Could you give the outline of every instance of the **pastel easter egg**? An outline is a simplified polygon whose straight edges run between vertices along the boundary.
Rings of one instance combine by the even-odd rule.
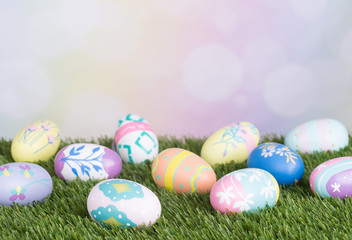
[[[211,135],[204,143],[201,150],[201,157],[211,165],[222,163],[227,163],[233,161],[239,163],[244,162],[248,157],[252,150],[258,145],[259,141],[259,133],[256,127],[252,124],[248,122],[238,122],[227,126],[222,128]]]
[[[54,156],[58,149],[61,141],[59,129],[56,124],[51,121],[43,120],[27,126],[22,131],[17,134],[12,143],[11,148],[11,152],[13,159],[17,162],[30,162],[47,161]]]
[[[85,181],[89,179],[100,179],[113,178],[121,172],[122,168],[122,163],[121,159],[117,153],[110,149],[101,145],[84,143],[79,143],[66,146],[58,152],[55,158],[55,169],[56,175],[64,180],[68,180],[68,181],[77,179],[77,178]]]
[[[133,163],[141,163],[147,160],[153,160],[157,155],[159,151],[159,145],[158,140],[155,134],[150,125],[144,122],[128,122],[120,127],[117,131],[115,135],[115,144],[117,152],[123,161]]]
[[[141,116],[137,114],[131,113],[128,114],[124,116],[121,119],[120,118],[118,122],[117,129],[126,124],[132,122],[142,122],[148,124],[150,123],[147,120]]]
[[[250,155],[247,162],[247,167],[252,168],[258,168],[263,169],[267,171],[274,176],[277,181],[279,185],[289,185],[294,184],[301,180],[304,174],[304,163],[300,155],[290,148],[282,144],[270,142],[259,145],[253,150]]]
[[[285,140],[285,145],[295,150],[304,153],[311,153],[315,151],[319,152],[326,151],[336,151],[347,146],[349,142],[349,138],[347,129],[343,124],[336,120],[332,119],[319,119],[306,122],[298,126],[292,130],[286,135]]]
[[[131,227],[144,225],[149,226],[155,223],[161,214],[161,205],[157,196],[148,188],[138,183],[129,180],[119,179],[110,179],[98,183],[90,192],[87,201],[87,208],[90,215],[95,221],[103,225],[122,227]]]
[[[213,187],[210,193],[210,201],[213,208],[217,211],[224,213],[251,211],[255,212],[266,207],[266,206],[273,207],[276,203],[279,197],[279,187],[277,181],[271,174],[264,170],[255,168],[248,168],[235,171],[228,174],[221,178]]]
[[[210,165],[196,154],[186,150],[178,148],[170,148],[161,152],[155,159],[152,164],[152,177],[157,185],[162,188],[164,187],[169,190],[178,194],[183,193],[189,194],[202,193],[209,193],[216,181],[216,177],[215,173]]]
[[[321,164],[314,169],[311,174],[309,179],[310,187],[312,191],[321,197],[337,197],[343,199],[347,197],[352,197],[352,156],[336,158],[329,160]]]
[[[10,206],[16,203],[21,205],[30,204],[37,201],[42,202],[46,199],[45,198],[51,194],[53,186],[51,177],[47,171],[39,165],[31,163],[22,162],[20,163],[8,163],[0,166],[0,181],[1,185],[0,190],[0,205]]]
[[[119,119],[116,130],[115,131],[115,136],[118,129],[122,126],[128,123],[133,122],[142,122],[148,124],[150,123],[145,119],[139,115],[131,113],[124,116],[120,119]],[[115,152],[116,151],[115,140],[114,140],[112,144],[112,148]]]

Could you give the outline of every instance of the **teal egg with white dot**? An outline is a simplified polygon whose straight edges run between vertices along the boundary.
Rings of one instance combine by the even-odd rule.
[[[110,179],[99,183],[91,190],[87,200],[87,208],[90,215],[96,222],[106,226],[131,227],[144,225],[149,226],[155,223],[161,214],[161,205],[157,196],[148,188],[138,183],[129,180],[121,179]]]

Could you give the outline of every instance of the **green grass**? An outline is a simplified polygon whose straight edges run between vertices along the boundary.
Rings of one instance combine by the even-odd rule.
[[[312,193],[309,186],[309,175],[314,168],[321,163],[332,158],[344,156],[352,156],[351,138],[350,145],[337,152],[332,152],[308,154],[301,154],[305,164],[305,174],[302,180],[296,185],[289,187],[280,187],[280,197],[273,209],[265,209],[253,214],[247,213],[228,215],[222,215],[212,209],[209,199],[209,194],[197,195],[178,195],[163,189],[159,189],[153,181],[150,171],[151,167],[151,161],[138,165],[123,163],[123,170],[118,177],[135,181],[142,184],[150,189],[159,197],[162,207],[162,214],[157,223],[150,227],[134,228],[105,228],[94,222],[87,212],[86,205],[87,196],[92,188],[99,181],[79,181],[65,182],[54,175],[53,158],[47,163],[38,163],[49,171],[52,177],[54,186],[53,192],[44,202],[26,206],[16,205],[12,207],[0,206],[0,239],[145,239],[271,239],[275,238],[284,239],[352,239],[352,197],[344,200],[332,198],[322,199]],[[180,147],[200,155],[201,147],[205,139],[189,138],[159,137],[160,151],[170,147]],[[0,165],[13,161],[10,152],[11,141],[3,139],[0,142]],[[218,179],[229,172],[246,167],[246,163],[237,164],[231,163],[214,167]],[[110,147],[113,138],[103,137],[101,138],[88,141]],[[284,138],[271,135],[263,138],[262,142],[271,141],[282,143]],[[77,142],[87,142],[83,139],[67,139],[62,142],[60,147]]]

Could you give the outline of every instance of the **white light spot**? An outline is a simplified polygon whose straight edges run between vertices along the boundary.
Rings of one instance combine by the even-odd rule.
[[[85,42],[86,35],[91,31],[98,27],[101,18],[103,13],[101,6],[96,0],[64,0],[60,2],[61,4],[57,10],[57,16],[59,20],[61,26],[65,29],[66,33],[67,40],[72,48],[80,49]],[[84,6],[84,11],[82,11],[82,6]]]
[[[327,58],[325,59],[318,59],[312,64],[310,68],[314,73],[317,79],[319,79],[319,83],[317,86],[320,98],[319,99],[319,104],[317,104],[317,108],[321,109],[321,111],[329,109],[334,109],[338,108],[347,101],[350,96],[350,90],[352,86],[351,76],[349,64],[345,64],[342,62],[332,58]],[[330,79],[336,79],[333,81]]]
[[[128,196],[124,195],[123,197],[126,198]]]
[[[130,226],[130,224],[128,223],[125,225]]]
[[[223,8],[216,10],[213,15],[212,18],[215,25],[220,31],[226,32],[234,28],[236,25],[238,21],[237,17],[232,8]]]
[[[268,107],[275,113],[282,116],[289,117],[297,116],[306,112],[313,106],[316,101],[317,95],[317,81],[311,73],[302,67],[294,65],[289,65],[280,69],[269,75],[264,84],[264,99]]]
[[[108,212],[111,212],[111,208],[108,208]]]
[[[227,99],[239,86],[242,80],[242,66],[238,58],[230,49],[217,45],[206,45],[196,49],[190,54],[186,60],[184,67],[183,80],[187,90],[194,96],[202,100],[209,102],[214,102]]]
[[[111,193],[110,189],[108,192],[109,193]]]
[[[257,38],[252,41],[247,43],[244,47],[243,52],[243,56],[244,68],[246,69],[246,73],[256,77],[262,76],[272,71],[276,68],[283,65],[287,62],[286,54],[284,48],[277,42],[271,39],[267,38]]]
[[[180,0],[176,1],[170,0],[153,0],[153,5],[155,9],[159,12],[168,16],[175,17],[180,17],[185,14],[192,9],[192,8],[198,2],[195,0]]]
[[[118,219],[119,217],[121,220],[122,216],[123,215],[118,215]]]
[[[139,194],[141,192],[137,191],[136,193]]]
[[[116,198],[117,197],[113,197],[114,201]]]
[[[73,98],[69,103],[67,109],[66,117],[62,125],[62,131],[70,134],[70,136],[79,137],[84,137],[89,138],[93,136],[109,135],[113,134],[115,128],[116,120],[122,115],[124,107],[120,101],[114,97],[109,95],[106,93],[93,90],[88,90],[83,92],[77,92]],[[91,129],[88,132],[87,129]]]
[[[99,215],[102,213],[99,211],[98,214]]]
[[[82,49],[91,57],[103,63],[119,63],[132,56],[140,45],[141,36],[141,32],[137,17],[132,12],[118,4],[110,2],[110,3],[101,4],[103,12],[99,23],[94,31],[90,31],[86,36],[86,42]]]
[[[0,94],[0,114],[13,119],[21,119],[31,117],[39,113],[47,107],[52,95],[52,89],[51,82],[44,70],[40,65],[33,61],[25,59],[8,59],[5,61],[0,61],[0,77],[1,81]]]
[[[347,64],[351,65],[352,63],[352,30],[350,30],[350,31],[346,33],[341,42],[340,51],[340,58]]]
[[[310,1],[302,0],[290,0],[290,3],[294,11],[300,16],[304,18],[313,18],[321,16],[325,11],[327,8],[329,1],[327,0],[308,0]]]
[[[98,216],[94,215],[94,219],[95,218]]]
[[[57,57],[61,56],[69,52],[71,48],[68,43],[67,33],[61,24],[57,12],[53,11],[46,11],[42,13],[33,17],[28,23],[26,34],[26,42],[28,42],[30,51],[34,54],[34,56],[40,59],[50,58]]]

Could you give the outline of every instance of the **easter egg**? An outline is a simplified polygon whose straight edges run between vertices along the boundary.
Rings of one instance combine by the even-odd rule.
[[[119,127],[115,135],[115,144],[117,152],[123,161],[133,163],[141,163],[147,160],[153,160],[157,155],[159,151],[159,145],[158,140],[155,134],[150,125],[144,122],[135,122],[131,121]]]
[[[321,197],[337,197],[343,199],[347,197],[352,197],[352,156],[347,157],[341,157],[332,159],[325,162],[316,167],[312,172],[309,179],[310,187],[312,191]]]
[[[95,144],[80,143],[66,146],[58,152],[55,158],[55,169],[56,175],[64,180],[74,180],[78,178],[82,180],[95,179],[100,179],[113,178],[121,172],[122,168],[122,162],[118,154],[112,150],[106,147]]]
[[[334,151],[338,150],[347,146],[349,141],[348,131],[344,125],[338,121],[333,119],[319,119],[306,122],[298,126],[292,130],[286,135],[284,144],[296,151],[299,151],[303,153],[311,153],[315,151],[320,152],[329,150]]]
[[[52,180],[49,174],[45,169],[40,166],[36,164],[23,162],[19,163],[8,163],[0,166],[0,181],[1,185],[0,190],[0,205],[4,205],[11,206],[14,202],[21,205],[30,204],[37,201],[42,202],[44,201],[46,197],[50,195],[53,187]]]
[[[155,223],[160,216],[161,212],[161,205],[157,196],[148,188],[138,183],[132,181],[121,179],[109,179],[99,183],[93,187],[89,194],[87,201],[87,208],[90,215],[95,221],[103,225],[122,227],[129,227],[145,225],[149,226]]]
[[[60,144],[60,135],[59,130],[56,124],[51,121],[43,120],[44,121],[39,121],[26,127],[21,131],[17,134],[12,143],[11,148],[11,152],[13,159],[17,162],[30,162],[47,161],[53,156],[54,156],[58,149]]]
[[[279,187],[275,178],[265,170],[253,168],[249,168],[245,169],[241,169],[230,173],[221,178],[213,187],[210,193],[210,201],[213,208],[217,211],[224,213],[253,211],[255,212],[259,209],[265,208],[266,206],[273,207],[276,203],[279,197]]]
[[[216,181],[216,177],[215,173],[210,165],[196,154],[186,150],[178,148],[170,148],[161,152],[152,163],[152,177],[157,185],[162,188],[164,187],[169,190],[178,194],[183,193],[189,194],[200,193],[209,193]]]
[[[126,124],[132,122],[142,122],[150,125],[148,121],[139,115],[137,114],[129,113],[131,114],[128,114],[122,117],[118,122],[118,124],[117,129]]]
[[[132,122],[142,122],[148,124],[150,123],[147,120],[140,116],[139,115],[130,113],[122,117],[118,122],[117,126],[114,137],[115,136],[117,131],[119,128],[127,123]],[[112,145],[112,149],[115,151],[116,151],[115,140],[114,138]]]
[[[237,163],[241,163],[245,161],[248,157],[252,150],[258,145],[259,139],[259,133],[256,127],[252,124],[248,122],[238,122],[227,126],[220,129],[211,135],[204,143],[201,150],[201,157],[206,161],[212,166],[219,163],[227,163],[233,161]]]
[[[252,168],[258,168],[263,169],[267,171],[274,176],[277,181],[279,185],[290,185],[296,183],[301,180],[304,174],[304,163],[300,155],[288,147],[282,144],[270,142],[259,145],[255,148],[251,153],[247,161],[247,167]]]

